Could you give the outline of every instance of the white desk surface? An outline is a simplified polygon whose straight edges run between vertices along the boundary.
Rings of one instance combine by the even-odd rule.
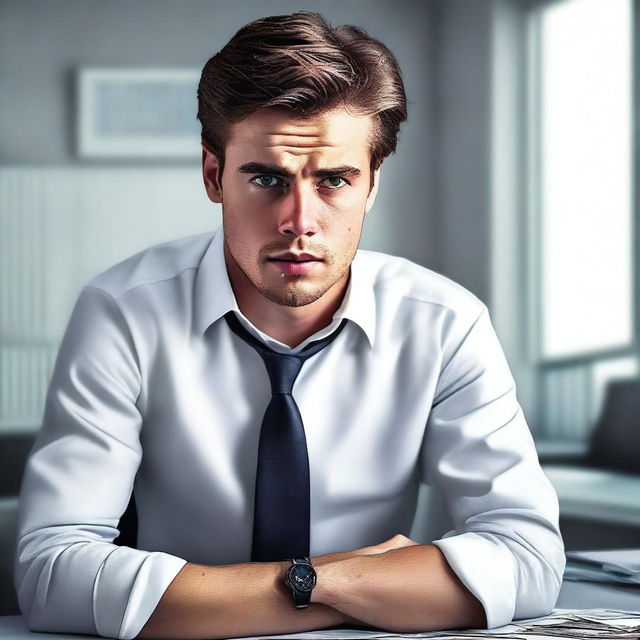
[[[30,632],[27,628],[22,616],[2,616],[0,619],[0,638],[3,640],[67,640],[96,640],[96,636],[88,636],[72,634],[55,634]]]
[[[556,607],[556,608],[573,609],[608,608],[635,611],[640,611],[640,587],[606,585],[595,583],[564,581]],[[0,621],[0,640],[95,640],[97,636],[88,636],[73,634],[57,634],[29,632],[21,616],[1,616]]]
[[[560,609],[583,609],[602,608],[617,609],[629,611],[640,612],[640,586],[632,585],[618,585],[565,580],[562,586],[556,606]]]

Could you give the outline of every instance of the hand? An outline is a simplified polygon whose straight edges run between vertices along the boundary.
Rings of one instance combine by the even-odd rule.
[[[347,551],[328,554],[312,558],[312,564],[318,571],[319,579],[319,583],[312,593],[311,602],[322,602],[323,583],[322,568],[331,563],[343,561],[356,556],[361,556],[379,554],[406,547],[420,544],[401,534],[397,534],[391,538],[378,544]],[[367,624],[359,620],[343,613],[343,619],[342,623],[354,626],[362,626]]]
[[[354,556],[370,555],[382,553],[409,546],[420,544],[401,534],[397,534],[391,538],[378,544],[352,550],[327,554],[313,558],[312,563],[315,567],[322,566],[328,563],[344,560]]]
[[[362,551],[365,553],[357,553],[354,555],[369,555],[373,553],[383,553],[392,550],[420,544],[407,537],[402,534],[397,534],[388,540],[373,546],[365,547],[360,550],[355,551]]]

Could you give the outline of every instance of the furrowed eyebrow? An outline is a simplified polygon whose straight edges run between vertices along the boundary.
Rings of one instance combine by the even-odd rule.
[[[272,165],[255,162],[242,164],[239,168],[240,173],[259,174],[267,174],[275,177],[286,178],[291,178],[296,177],[289,170],[277,165]],[[314,170],[311,174],[313,178],[321,178],[347,176],[357,176],[361,174],[360,169],[349,165],[339,166],[339,167]]]
[[[295,175],[282,167],[275,165],[270,165],[254,162],[242,164],[239,168],[239,172],[253,174],[267,174],[275,177],[288,178],[293,178]]]
[[[361,174],[361,172],[358,168],[351,166],[346,165],[341,167],[323,169],[319,169],[312,172],[312,177],[318,177],[323,178],[330,177],[353,176],[357,176]]]

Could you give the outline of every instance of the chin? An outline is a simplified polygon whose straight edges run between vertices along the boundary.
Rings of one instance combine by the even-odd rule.
[[[271,301],[282,306],[293,307],[299,307],[308,305],[314,302],[320,298],[327,292],[331,285],[316,287],[310,290],[301,283],[289,283],[288,285],[277,287],[257,287],[259,292],[266,298]]]
[[[316,301],[322,296],[324,292],[320,293],[313,293],[297,291],[277,291],[269,290],[261,293],[271,301],[282,306],[293,307],[299,307],[308,305]]]

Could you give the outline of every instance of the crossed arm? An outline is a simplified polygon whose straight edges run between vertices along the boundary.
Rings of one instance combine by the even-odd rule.
[[[450,628],[485,627],[486,619],[482,605],[464,586],[449,566],[439,548],[434,545],[420,545],[401,534],[380,544],[351,551],[320,556],[311,559],[319,578],[309,608],[302,610],[293,609],[291,594],[284,585],[284,576],[290,561],[263,563],[244,563],[221,566],[211,566],[187,563],[166,590],[153,613],[137,637],[142,639],[163,638],[208,639],[297,632],[347,624],[371,626],[399,632],[412,632]]]

